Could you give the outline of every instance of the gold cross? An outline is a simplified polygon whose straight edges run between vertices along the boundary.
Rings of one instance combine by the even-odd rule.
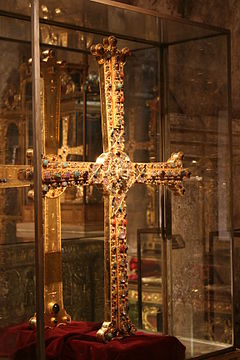
[[[173,154],[167,162],[157,163],[132,163],[125,152],[124,135],[124,74],[123,70],[126,58],[129,54],[129,49],[125,48],[120,51],[116,48],[117,41],[115,37],[111,36],[103,40],[103,45],[99,44],[91,47],[91,52],[96,58],[100,66],[103,146],[103,152],[95,162],[62,162],[58,155],[50,154],[44,156],[42,176],[43,186],[43,192],[46,198],[53,199],[57,198],[70,186],[77,186],[102,185],[105,196],[104,203],[105,215],[105,320],[101,329],[97,332],[97,336],[100,340],[105,341],[135,333],[136,329],[129,319],[128,312],[127,245],[127,235],[126,228],[127,224],[126,197],[128,191],[134,183],[159,185],[166,186],[176,194],[182,195],[184,191],[183,186],[183,179],[190,174],[188,170],[183,168],[183,153]]]
[[[45,262],[44,291],[44,309],[45,319],[44,317],[45,326],[49,326],[53,327],[60,324],[70,322],[70,316],[66,313],[63,303],[62,269],[61,252],[61,217],[60,198],[50,199],[45,197],[43,200],[44,226],[44,258]],[[63,63],[57,62],[53,52],[50,50],[45,56],[41,63],[41,97],[42,105],[41,109],[42,113],[42,150],[44,154],[58,154],[59,138],[60,110],[61,84],[61,76],[63,69]],[[33,168],[28,165],[2,165],[0,168],[0,188],[19,187],[30,186],[32,182]],[[29,321],[32,326],[36,326],[36,316],[34,315]]]
[[[60,198],[49,199],[46,196],[43,200],[44,224],[44,255],[45,265],[44,288],[44,317],[45,326],[49,326],[53,327],[62,323],[66,323],[70,321],[70,317],[64,309],[63,300],[62,269],[61,250],[61,211]],[[49,50],[42,62],[41,70],[43,82],[41,89],[42,93],[42,113],[43,117],[42,122],[42,150],[44,155],[53,154],[58,155],[59,147],[60,110],[61,92],[61,77],[63,72],[64,66],[63,62],[56,61],[55,55],[53,51]],[[29,321],[35,324],[35,317]]]

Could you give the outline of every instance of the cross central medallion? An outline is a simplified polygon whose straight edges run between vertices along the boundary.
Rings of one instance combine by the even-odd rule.
[[[101,169],[102,175],[101,173],[103,187],[106,192],[112,195],[120,195],[121,193],[125,193],[129,190],[133,183],[134,177],[134,170],[131,162],[127,154],[119,150],[112,149],[112,151],[105,153],[99,156],[96,162],[98,164],[102,164]]]

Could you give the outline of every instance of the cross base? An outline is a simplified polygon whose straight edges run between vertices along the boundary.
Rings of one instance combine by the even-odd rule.
[[[98,330],[96,336],[98,341],[103,342],[107,342],[114,339],[121,338],[128,336],[134,335],[137,329],[136,328],[129,319],[122,324],[121,328],[118,327],[111,322],[103,322],[101,329]]]
[[[67,313],[65,309],[64,308],[60,308],[58,304],[56,303],[51,303],[47,305],[47,310],[44,315],[44,323],[45,327],[49,327],[53,328],[58,326],[61,325],[69,324],[71,321],[71,317]],[[36,327],[37,322],[36,315],[35,313],[34,316],[29,319],[29,326],[32,328]]]

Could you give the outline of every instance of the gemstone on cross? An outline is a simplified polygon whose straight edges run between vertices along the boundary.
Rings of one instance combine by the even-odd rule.
[[[102,110],[103,153],[98,158],[96,162],[62,162],[60,157],[56,155],[44,155],[42,176],[44,196],[48,198],[57,198],[70,186],[102,185],[105,196],[105,295],[105,320],[101,328],[97,333],[97,337],[102,341],[107,341],[117,337],[127,336],[135,333],[136,329],[129,319],[128,310],[127,241],[127,221],[126,200],[127,192],[134,183],[159,185],[166,186],[177,195],[184,194],[183,179],[190,176],[188,169],[183,169],[183,156],[181,152],[173,154],[167,162],[151,163],[133,163],[125,152],[124,129],[124,74],[123,70],[126,58],[130,53],[129,49],[125,48],[120,51],[116,48],[117,42],[115,37],[111,36],[103,40],[103,45],[99,44],[91,47],[91,52],[96,58],[100,66],[100,80],[102,84],[101,96]]]

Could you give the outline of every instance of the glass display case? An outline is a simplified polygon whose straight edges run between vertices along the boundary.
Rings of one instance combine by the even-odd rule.
[[[54,327],[62,322],[79,321],[104,322],[109,303],[108,284],[108,224],[105,195],[102,186],[83,186],[75,179],[77,187],[69,187],[55,198],[41,197],[41,171],[47,179],[50,155],[62,160],[62,169],[76,162],[95,162],[105,150],[103,121],[107,101],[104,95],[101,70],[90,50],[91,46],[102,42],[104,38],[114,34],[120,49],[128,47],[131,51],[124,68],[125,138],[125,152],[133,163],[167,162],[172,153],[184,152],[184,165],[192,174],[184,180],[185,196],[176,196],[163,184],[134,184],[127,193],[128,298],[130,318],[137,328],[149,332],[174,335],[185,345],[187,359],[230,351],[234,348],[232,237],[231,141],[230,56],[230,34],[227,30],[170,17],[158,15],[154,12],[106,0],[33,1],[0,1],[1,84],[0,101],[0,123],[2,138],[0,145],[0,277],[1,281],[0,302],[0,358],[4,359],[11,355],[19,345],[18,326],[23,323],[37,326],[39,357],[44,357],[43,325]],[[36,31],[39,21],[39,40]],[[36,77],[39,64],[40,78]],[[59,190],[51,188],[51,194]]]

